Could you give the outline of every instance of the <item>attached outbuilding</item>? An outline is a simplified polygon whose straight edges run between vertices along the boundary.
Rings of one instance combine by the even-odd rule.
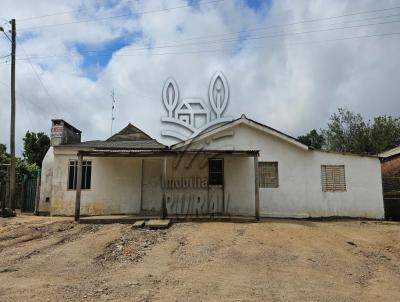
[[[190,140],[168,147],[158,142],[131,124],[115,135],[104,141],[80,142],[80,131],[61,120],[53,120],[53,128],[63,124],[62,137],[52,139],[52,145],[43,162],[40,201],[40,211],[48,212],[52,215],[106,215],[116,214],[161,215],[178,217],[197,216],[205,217],[226,216],[271,217],[293,217],[298,218],[340,216],[349,217],[384,218],[380,161],[378,157],[323,152],[312,149],[286,134],[242,116],[243,117],[217,127]],[[69,140],[65,142],[64,137],[68,136]]]
[[[400,220],[400,146],[398,146],[379,154],[381,160],[382,178],[384,201],[385,215],[386,219]]]

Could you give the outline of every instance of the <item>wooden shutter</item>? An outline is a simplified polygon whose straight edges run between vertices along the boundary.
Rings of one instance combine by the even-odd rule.
[[[278,162],[259,162],[259,187],[262,188],[276,188],[279,186],[278,171]]]
[[[345,169],[344,165],[321,165],[321,177],[322,191],[346,191],[345,170]]]

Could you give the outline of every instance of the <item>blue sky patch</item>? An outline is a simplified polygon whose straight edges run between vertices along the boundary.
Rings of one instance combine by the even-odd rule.
[[[101,70],[105,68],[112,57],[113,53],[139,40],[142,36],[142,32],[135,32],[135,33],[114,39],[106,43],[99,45],[79,43],[74,44],[74,48],[78,51],[83,58],[83,63],[81,64],[81,68],[87,77],[92,79],[96,79],[97,75]]]
[[[249,7],[255,11],[263,11],[268,8],[272,5],[272,0],[243,0],[246,4]]]

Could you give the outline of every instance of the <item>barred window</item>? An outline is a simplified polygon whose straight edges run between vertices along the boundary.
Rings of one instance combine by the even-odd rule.
[[[345,170],[345,166],[343,165],[321,165],[321,177],[322,191],[326,192],[331,191],[346,191]]]
[[[278,169],[278,162],[260,162],[258,163],[259,175],[259,187],[262,188],[278,188],[279,186]]]
[[[223,185],[224,181],[223,159],[209,159],[208,163],[209,165],[209,175],[208,177],[209,185]]]
[[[83,161],[82,164],[82,176],[81,189],[90,189],[91,185],[91,180],[92,162],[90,161]],[[68,189],[71,190],[76,190],[78,164],[78,161],[76,160],[70,160],[69,163],[69,170],[68,185]]]

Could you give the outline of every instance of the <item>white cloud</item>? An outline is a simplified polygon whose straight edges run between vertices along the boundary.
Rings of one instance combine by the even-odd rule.
[[[51,95],[51,100],[41,86],[30,65],[25,61],[17,61],[17,151],[22,149],[22,137],[27,130],[49,132],[51,117],[63,118],[83,131],[84,139],[103,139],[109,136],[110,122],[111,90],[115,88],[117,99],[115,131],[131,122],[159,139],[161,127],[160,117],[165,114],[161,99],[161,89],[167,77],[172,76],[177,80],[182,97],[203,97],[206,101],[209,80],[216,70],[222,70],[229,81],[231,96],[227,114],[237,117],[244,114],[294,136],[325,125],[329,116],[340,105],[370,117],[380,114],[400,115],[399,97],[400,88],[397,82],[400,75],[400,36],[392,36],[314,43],[316,42],[377,33],[400,31],[400,23],[395,23],[298,35],[282,34],[342,26],[337,24],[345,19],[340,18],[311,23],[302,23],[289,27],[277,27],[251,32],[250,38],[238,44],[244,48],[240,51],[232,51],[232,43],[199,43],[212,40],[232,38],[227,33],[282,24],[289,24],[303,20],[328,17],[395,6],[397,1],[323,1],[274,1],[266,12],[256,12],[238,0],[226,0],[220,3],[200,5],[200,8],[184,8],[140,15],[136,18],[117,18],[42,29],[20,43],[28,54],[51,55],[57,56],[31,61]],[[1,17],[16,17],[18,28],[75,21],[184,5],[184,1],[121,1],[117,6],[97,7],[94,1],[27,1],[3,1]],[[86,43],[96,50],[115,39],[134,34],[141,31],[142,39],[117,51],[95,79],[85,77],[88,71],[83,68],[84,56],[70,49],[76,43]],[[9,90],[0,83],[0,142],[9,143]],[[346,17],[346,21],[399,13],[399,9]],[[17,21],[31,16],[82,9],[87,10],[22,22]],[[152,50],[139,50],[150,43],[157,47],[170,44],[191,42],[196,44],[177,47],[156,48]],[[9,65],[0,64],[0,81],[9,84]],[[0,54],[8,53],[9,43],[3,37],[0,41]],[[379,22],[383,19],[347,23],[343,26]],[[281,35],[264,39],[254,39],[254,36]],[[18,44],[18,57],[25,56]],[[385,20],[396,20],[395,16]]]

